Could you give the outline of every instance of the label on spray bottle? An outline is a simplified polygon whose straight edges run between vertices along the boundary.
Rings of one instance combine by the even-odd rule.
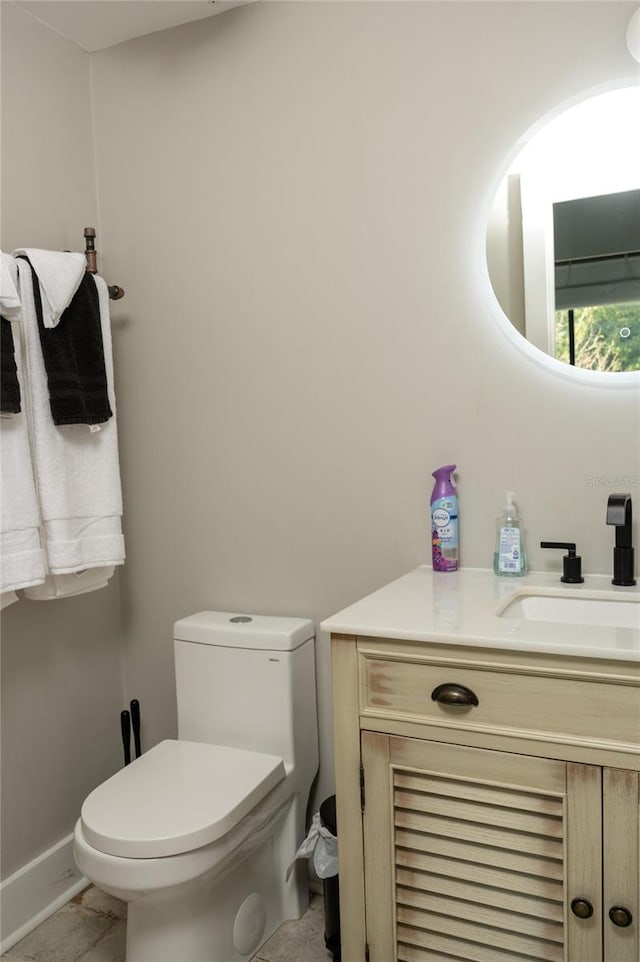
[[[458,521],[457,498],[453,496],[445,496],[433,502],[431,506],[432,530],[432,553],[433,569],[439,571],[455,571],[458,567]]]

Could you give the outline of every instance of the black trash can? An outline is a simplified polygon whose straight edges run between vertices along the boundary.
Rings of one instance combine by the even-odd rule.
[[[323,892],[325,923],[324,930],[324,938],[326,947],[332,954],[335,961],[340,962],[341,956],[340,928],[339,889],[339,877],[336,875],[323,880]],[[336,799],[335,795],[328,798],[321,804],[319,812],[322,825],[327,828],[337,839]]]

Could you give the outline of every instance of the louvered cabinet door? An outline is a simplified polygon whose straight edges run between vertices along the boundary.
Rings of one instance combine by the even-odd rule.
[[[601,839],[601,771],[598,767],[363,732],[362,743],[366,803],[364,817],[367,934],[371,962],[602,962],[601,845],[583,844],[584,839]],[[594,912],[589,918],[578,918],[566,906],[575,897],[590,902]]]

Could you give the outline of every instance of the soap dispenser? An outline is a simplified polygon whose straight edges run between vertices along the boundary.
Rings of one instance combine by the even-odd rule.
[[[514,501],[515,495],[513,491],[505,491],[505,503],[502,514],[496,521],[496,542],[493,563],[493,569],[496,574],[503,577],[517,577],[525,575],[527,571],[527,563],[524,545],[524,539],[517,508]]]

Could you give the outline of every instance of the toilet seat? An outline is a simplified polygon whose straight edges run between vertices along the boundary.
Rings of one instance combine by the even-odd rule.
[[[286,775],[282,758],[257,752],[202,743],[167,740],[157,745],[96,788],[86,799],[81,809],[81,824],[87,843],[107,854],[129,858],[154,858],[179,854],[199,848],[222,837],[256,806]]]

